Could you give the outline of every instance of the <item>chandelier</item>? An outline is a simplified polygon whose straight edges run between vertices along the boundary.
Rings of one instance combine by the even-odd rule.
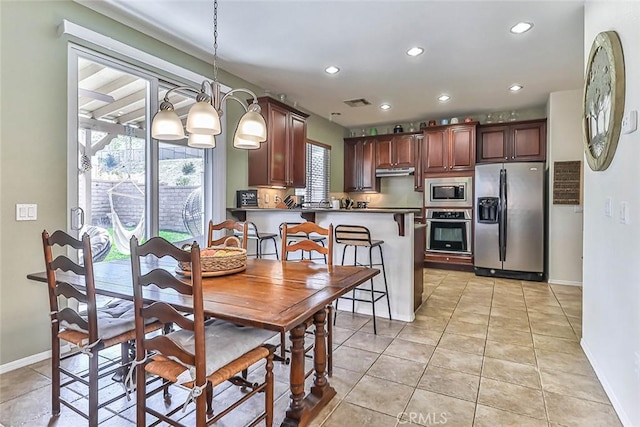
[[[220,134],[222,129],[220,118],[223,114],[222,105],[231,98],[241,104],[245,111],[236,128],[233,140],[234,147],[244,149],[256,149],[260,147],[260,143],[266,141],[266,124],[257,101],[256,95],[250,90],[243,88],[232,89],[222,96],[220,84],[218,80],[217,50],[218,46],[217,17],[218,1],[214,0],[214,36],[213,81],[203,81],[200,90],[187,86],[181,86],[169,89],[160,105],[159,110],[153,118],[151,132],[153,138],[161,140],[179,140],[185,138],[185,134],[182,122],[169,99],[169,95],[174,91],[185,90],[197,92],[196,102],[190,109],[187,117],[186,128],[188,135],[188,145],[197,148],[215,148],[215,135]],[[234,95],[242,91],[253,97],[253,101],[249,106]]]

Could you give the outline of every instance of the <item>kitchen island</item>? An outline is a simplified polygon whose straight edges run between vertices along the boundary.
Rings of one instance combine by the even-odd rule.
[[[253,222],[261,233],[278,233],[279,225],[284,222],[298,223],[306,221],[313,221],[324,227],[342,225],[358,225],[367,227],[370,231],[372,240],[384,240],[383,249],[389,293],[392,319],[410,322],[414,320],[414,313],[417,301],[421,301],[422,287],[422,276],[423,248],[416,250],[416,237],[420,242],[419,233],[425,232],[419,225],[416,230],[415,217],[421,213],[420,208],[366,209],[282,209],[250,208],[236,209],[227,209],[237,220]],[[386,299],[382,298],[376,304],[376,314],[380,317],[388,317]],[[371,315],[371,303],[355,302],[355,312]],[[335,244],[333,257],[336,264],[341,264],[344,245]],[[358,253],[358,262],[368,265],[368,251],[361,249]],[[375,290],[384,290],[383,274],[379,274],[374,280]],[[344,264],[353,265],[353,248],[348,248]],[[351,310],[351,301],[344,300],[338,307],[342,310]],[[379,252],[376,248],[373,252],[373,263],[379,263]],[[364,293],[359,293],[359,297],[369,297]],[[281,240],[277,249],[280,251]]]

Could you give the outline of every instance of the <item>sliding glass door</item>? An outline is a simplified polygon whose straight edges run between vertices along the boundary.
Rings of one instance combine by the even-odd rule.
[[[69,133],[78,137],[70,139],[68,153],[68,181],[69,231],[77,237],[87,232],[91,238],[93,257],[96,262],[129,257],[129,240],[134,236],[143,241],[158,234],[177,244],[198,240],[202,242],[205,220],[211,217],[211,179],[212,151],[187,147],[186,141],[159,142],[150,138],[150,123],[159,101],[174,84],[160,79],[154,75],[79,47],[69,46]],[[191,94],[177,93],[172,101],[185,114],[195,101]]]

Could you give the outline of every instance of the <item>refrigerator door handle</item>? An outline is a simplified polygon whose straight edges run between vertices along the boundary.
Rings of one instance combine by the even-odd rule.
[[[506,201],[506,181],[507,177],[506,173],[506,169],[501,169],[500,172],[499,195],[499,258],[502,263],[506,260],[506,218],[507,212]]]

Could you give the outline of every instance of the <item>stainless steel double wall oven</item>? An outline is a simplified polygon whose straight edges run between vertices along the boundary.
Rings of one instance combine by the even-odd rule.
[[[472,255],[472,208],[473,204],[472,187],[472,177],[447,177],[443,178],[425,178],[425,194],[426,244],[426,250],[429,252],[468,256]]]

